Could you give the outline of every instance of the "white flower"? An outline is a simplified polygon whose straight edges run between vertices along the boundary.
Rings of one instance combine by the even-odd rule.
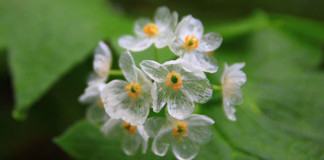
[[[141,144],[142,146],[142,153],[145,154],[147,149],[148,141],[149,136],[148,135],[144,129],[143,125],[134,126],[120,119],[109,119],[101,128],[101,130],[104,134],[106,136],[109,138],[114,138],[119,136],[123,136],[122,144],[122,148],[125,154],[130,155],[135,155],[138,150]]]
[[[211,118],[203,115],[196,115],[194,114],[189,117],[183,120],[177,120],[170,117],[165,121],[161,118],[149,118],[145,124],[145,128],[149,135],[155,137],[153,141],[152,147],[152,151],[159,156],[164,156],[167,152],[171,144],[172,150],[177,159],[191,159],[195,158],[199,151],[199,144],[208,142],[212,136],[212,132],[209,126],[215,123]]]
[[[84,93],[80,96],[79,100],[83,103],[89,103],[91,104],[87,111],[86,116],[89,120],[93,124],[105,122],[109,116],[104,112],[102,103],[100,97],[100,93],[103,89],[105,85],[105,81],[106,81],[109,75],[110,70],[112,61],[112,57],[111,52],[107,45],[104,42],[100,41],[97,48],[96,48],[94,56],[93,69],[94,67],[94,73],[90,75],[87,88],[86,88]]]
[[[236,118],[234,114],[236,110],[235,109],[234,105],[239,105],[243,103],[242,92],[240,88],[240,86],[244,84],[246,81],[246,74],[242,71],[241,70],[245,65],[245,63],[238,63],[231,65],[233,66],[228,66],[225,62],[225,68],[224,73],[223,73],[221,82],[222,82],[223,105],[224,111],[229,119],[236,122]]]
[[[114,80],[108,83],[105,87],[101,93],[101,98],[104,105],[106,111],[110,117],[116,119],[120,118],[132,125],[140,125],[144,123],[149,113],[149,110],[152,102],[151,93],[152,82],[141,70],[136,67],[133,58],[128,51],[121,55],[119,61],[119,65],[127,81],[119,80]]]
[[[145,60],[140,63],[141,67],[146,74],[155,81],[152,89],[153,105],[153,109],[155,112],[159,112],[167,102],[168,113],[173,117],[179,119],[183,119],[191,115],[194,109],[194,102],[205,103],[211,98],[213,90],[208,80],[203,72],[194,68],[188,63],[182,60],[170,61],[166,62],[162,65],[154,61]]]
[[[215,73],[218,69],[217,62],[209,55],[204,52],[212,51],[218,48],[222,41],[222,37],[217,33],[212,32],[204,35],[203,36],[204,30],[203,26],[200,20],[193,18],[190,14],[189,16],[184,17],[177,27],[174,36],[171,40],[169,46],[172,51],[183,59],[189,62],[194,66],[202,71],[206,72]]]
[[[142,51],[148,48],[154,43],[156,48],[162,48],[168,45],[169,41],[173,34],[173,33],[178,21],[178,16],[177,12],[170,13],[170,10],[166,7],[159,7],[155,13],[154,22],[150,22],[152,21],[150,19],[142,18],[136,21],[135,24],[134,31],[136,35],[135,37],[130,35],[128,35],[124,36],[119,39],[119,45],[124,48],[133,51]]]

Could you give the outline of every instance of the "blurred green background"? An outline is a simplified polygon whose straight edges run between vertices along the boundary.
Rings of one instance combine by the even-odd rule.
[[[221,105],[221,98],[219,92],[215,92],[212,100],[206,104],[197,106],[200,113],[212,117],[216,122],[213,128],[214,136],[210,143],[203,145],[197,159],[315,159],[324,159],[324,21],[324,0],[267,0],[263,1],[251,0],[244,1],[208,0],[193,1],[175,0],[150,1],[146,0],[58,0],[54,1],[34,0],[0,0],[0,127],[0,159],[160,159],[149,150],[147,155],[138,154],[133,157],[126,157],[119,147],[119,141],[107,141],[97,129],[84,119],[87,106],[79,104],[78,97],[85,89],[87,76],[92,70],[93,51],[99,40],[103,39],[108,42],[114,53],[114,68],[117,69],[118,55],[123,51],[116,43],[119,36],[132,33],[134,20],[142,16],[152,18],[157,6],[165,5],[179,13],[180,17],[190,14],[202,21],[206,31],[218,32],[225,38],[220,48],[215,53],[221,69],[216,74],[208,75],[212,83],[219,84],[219,79],[225,62],[232,63],[245,61],[247,64],[244,70],[247,74],[248,81],[243,87],[245,103],[237,108],[238,121],[234,123],[225,118]],[[134,54],[136,62],[145,59],[153,59],[152,48],[147,51]],[[159,52],[162,60],[175,58],[167,47]],[[169,150],[166,158],[175,159]]]

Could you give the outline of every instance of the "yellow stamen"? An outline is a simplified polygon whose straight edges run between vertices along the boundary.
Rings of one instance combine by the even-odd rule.
[[[197,48],[199,44],[199,39],[193,35],[187,35],[185,39],[185,45],[189,50]]]
[[[177,90],[181,88],[182,80],[180,76],[182,75],[180,73],[176,74],[175,71],[172,71],[170,75],[167,75],[167,78],[166,85],[170,86],[172,85],[173,90]]]
[[[102,109],[104,109],[104,105],[100,97],[99,96],[98,101],[99,107]]]
[[[133,126],[128,123],[124,121],[122,127],[126,133],[128,133],[132,135],[136,133],[136,128],[137,130],[136,126]]]
[[[155,24],[150,23],[146,25],[145,25],[143,29],[144,33],[148,35],[149,36],[153,36],[157,35],[157,34],[159,30],[157,26]]]
[[[174,129],[172,133],[173,136],[178,137],[179,137],[178,142],[180,142],[184,137],[188,137],[187,136],[188,127],[187,129],[187,123],[185,122],[181,123],[183,122],[177,122],[179,123],[175,126],[174,126],[173,130]]]
[[[140,88],[142,87],[137,83],[135,83],[131,82],[130,84],[125,87],[125,89],[129,91],[128,94],[130,96],[134,98],[138,98],[137,97],[141,92]]]

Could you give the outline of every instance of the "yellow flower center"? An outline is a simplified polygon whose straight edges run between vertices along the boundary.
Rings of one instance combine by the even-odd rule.
[[[136,133],[136,128],[137,130],[136,126],[133,126],[128,123],[124,121],[122,127],[126,133],[128,133],[132,135]]]
[[[178,138],[179,138],[178,141],[179,142],[183,139],[181,138],[187,137],[187,133],[188,129],[187,127],[187,123],[185,122],[181,123],[183,122],[177,122],[179,123],[175,126],[174,126],[173,130],[174,129],[172,133],[172,135]]]
[[[199,39],[193,35],[187,35],[185,39],[185,45],[189,50],[197,48],[199,44]]]
[[[98,99],[98,103],[101,109],[104,109],[104,105],[100,97]]]
[[[143,29],[144,33],[148,35],[149,36],[153,36],[157,35],[157,34],[159,30],[157,26],[155,24],[150,23],[146,25],[145,25]]]
[[[181,88],[182,80],[180,76],[182,75],[180,73],[176,74],[175,71],[172,71],[170,75],[167,75],[167,78],[166,85],[170,86],[172,85],[173,90],[177,90]]]
[[[138,95],[140,94],[141,90],[140,91],[141,86],[137,83],[135,83],[131,82],[130,84],[125,87],[125,89],[129,91],[128,94],[130,97],[137,98]]]

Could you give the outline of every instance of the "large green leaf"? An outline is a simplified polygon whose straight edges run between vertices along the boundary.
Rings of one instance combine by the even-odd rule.
[[[9,54],[9,62],[14,84],[15,96],[15,109],[13,113],[14,118],[20,119],[24,118],[29,107],[37,100],[64,74],[75,65],[81,62],[89,55],[100,40],[107,37],[115,37],[120,35],[123,30],[123,26],[128,26],[129,21],[126,20],[120,21],[119,17],[114,13],[104,1],[98,0],[71,0],[67,1],[61,0],[54,1],[32,0],[27,1],[15,0],[0,0],[0,22],[1,26],[0,31],[1,35],[0,40],[0,47],[6,47]]]
[[[214,95],[214,99],[204,105],[199,105],[198,113],[212,117],[215,121],[213,139],[207,144],[203,145],[197,159],[289,159],[293,160],[314,159],[324,159],[324,118],[322,114],[324,110],[324,73],[318,69],[323,60],[323,54],[321,50],[321,38],[315,38],[313,34],[300,34],[293,32],[288,32],[285,24],[278,25],[277,21],[266,27],[248,30],[249,35],[237,36],[229,34],[227,35],[234,38],[230,41],[225,41],[222,47],[215,55],[219,61],[221,69],[225,61],[232,63],[246,60],[247,65],[244,69],[248,77],[248,81],[243,87],[245,103],[237,108],[237,121],[233,122],[226,119],[221,106],[221,99],[217,91]],[[101,159],[108,158],[122,159],[127,158],[140,159],[144,158],[151,159],[158,159],[150,152],[145,156],[139,154],[133,157],[124,157],[118,142],[106,140],[96,127],[92,126],[87,122],[81,121],[72,127],[55,141],[72,156],[79,159],[93,159],[99,155]],[[208,76],[213,83],[219,83],[220,71],[215,74]],[[85,152],[94,147],[96,151]],[[297,24],[305,25],[301,19]],[[172,158],[169,151],[167,159]],[[242,35],[240,30],[234,31]],[[320,34],[323,30],[319,26]],[[209,27],[213,30],[218,28]],[[103,146],[98,148],[95,146]]]

